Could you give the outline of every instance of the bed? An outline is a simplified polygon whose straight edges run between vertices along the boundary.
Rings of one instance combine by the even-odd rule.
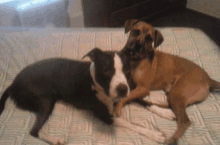
[[[120,28],[109,29],[107,28],[58,29],[52,28],[12,28],[0,27],[0,95],[11,84],[16,75],[23,68],[29,64],[46,58],[57,57],[62,57],[81,60],[82,56],[94,47],[98,47],[104,50],[120,50],[125,44],[128,35],[124,33],[124,29]],[[86,111],[78,110],[61,102],[57,102],[50,118],[43,127],[42,130],[52,135],[63,137],[69,145],[137,145],[157,145],[158,143],[152,141],[145,137],[125,128],[117,127],[111,127],[104,124],[92,116],[90,112]],[[165,41],[156,49],[169,53],[183,57],[193,61],[205,69],[213,79],[220,81],[220,49],[208,36],[199,29],[185,28],[158,28],[163,34]],[[184,135],[179,141],[179,145],[214,145],[220,143],[220,92],[215,92],[209,93],[209,97],[204,102],[187,107],[187,113],[192,123]],[[0,145],[46,145],[46,143],[29,135],[29,132],[35,121],[35,116],[33,113],[16,108],[12,100],[8,99],[6,103],[5,109],[0,117]],[[132,123],[148,128],[161,131],[165,133],[167,137],[171,137],[176,128],[176,121],[171,121],[161,118],[150,112],[145,108],[136,104],[129,104],[123,108],[122,118]],[[161,95],[152,99],[158,100],[162,102],[166,101],[166,97],[162,91],[160,91]]]

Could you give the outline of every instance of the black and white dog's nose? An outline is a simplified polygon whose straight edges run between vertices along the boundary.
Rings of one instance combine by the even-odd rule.
[[[116,89],[117,91],[118,96],[121,97],[126,97],[128,89],[128,87],[124,84],[119,84]]]

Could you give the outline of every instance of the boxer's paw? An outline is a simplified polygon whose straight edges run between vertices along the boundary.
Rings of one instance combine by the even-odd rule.
[[[123,105],[120,103],[119,102],[116,106],[116,107],[113,114],[115,117],[120,117],[122,113],[122,111]]]

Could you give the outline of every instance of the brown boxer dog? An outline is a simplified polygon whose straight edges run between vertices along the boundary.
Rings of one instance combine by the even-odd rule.
[[[182,136],[191,123],[186,113],[186,107],[191,104],[205,100],[207,98],[210,89],[220,89],[220,83],[210,78],[208,74],[201,67],[194,63],[186,59],[173,55],[165,53],[155,50],[155,48],[161,44],[164,40],[162,34],[152,26],[142,21],[134,20],[128,20],[125,24],[125,33],[130,32],[128,40],[125,46],[122,50],[122,52],[130,56],[131,68],[131,72],[134,83],[136,85],[134,90],[129,94],[129,97],[123,98],[117,106],[115,113],[118,116],[120,116],[122,107],[129,101],[137,99],[141,99],[148,95],[149,95],[150,90],[165,90],[168,100],[169,105],[161,105],[164,107],[170,107],[173,111],[176,117],[177,121],[177,129],[174,134],[171,138],[167,140],[168,144],[176,143],[178,139]],[[152,106],[152,102],[145,102],[148,103]]]

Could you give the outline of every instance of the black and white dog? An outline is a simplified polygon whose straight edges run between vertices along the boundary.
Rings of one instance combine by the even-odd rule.
[[[5,103],[8,97],[10,96],[17,106],[22,109],[34,112],[37,116],[36,121],[30,133],[33,136],[52,144],[65,144],[65,141],[61,138],[54,137],[42,132],[39,132],[42,127],[49,117],[53,109],[56,102],[60,100],[81,109],[86,109],[92,111],[94,115],[105,123],[128,128],[145,136],[155,141],[164,142],[165,138],[161,132],[158,132],[134,125],[120,118],[113,117],[113,107],[114,100],[120,99],[122,97],[126,97],[130,91],[129,84],[130,69],[129,60],[126,56],[117,52],[104,52],[97,48],[96,47],[86,55],[91,58],[92,62],[79,61],[60,58],[49,59],[38,62],[28,66],[21,71],[16,77],[11,85],[6,89],[1,98],[0,103],[0,115],[4,109]]]

